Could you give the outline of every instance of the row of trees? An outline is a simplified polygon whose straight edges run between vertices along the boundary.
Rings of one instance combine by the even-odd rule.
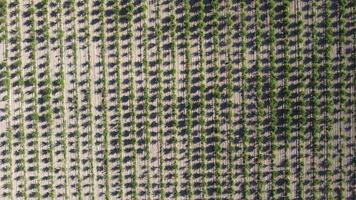
[[[13,42],[14,41],[15,62],[14,60],[13,64],[17,80],[14,85],[17,86],[16,95],[18,95],[18,99],[20,103],[17,115],[19,120],[19,125],[16,133],[19,143],[18,149],[15,153],[20,156],[18,168],[22,173],[19,177],[20,183],[18,187],[19,191],[19,196],[23,197],[24,199],[28,199],[27,188],[27,168],[26,159],[27,151],[26,144],[25,127],[24,120],[25,122],[24,111],[24,103],[25,99],[24,88],[24,76],[23,71],[22,50],[22,31],[21,26],[22,28],[21,13],[21,6],[20,1],[16,0],[12,2],[13,4],[15,20],[14,19],[15,26]]]
[[[283,6],[282,28],[283,36],[283,85],[282,91],[283,97],[283,124],[285,144],[284,145],[285,156],[284,165],[284,198],[288,200],[291,199],[291,182],[290,178],[291,174],[290,147],[291,142],[292,124],[292,106],[290,84],[290,75],[291,71],[290,60],[289,54],[290,54],[289,46],[290,28],[290,0],[285,0],[282,2]]]
[[[165,188],[166,188],[164,168],[164,149],[165,145],[164,136],[164,129],[163,112],[164,114],[163,105],[163,76],[162,61],[163,63],[162,54],[162,50],[161,45],[162,41],[161,10],[161,6],[160,1],[156,1],[155,20],[155,34],[156,56],[156,69],[157,91],[157,111],[158,133],[158,137],[159,159],[159,195],[161,200],[164,200],[166,197],[166,193]]]
[[[71,50],[71,70],[73,78],[71,81],[73,85],[72,94],[71,108],[73,109],[74,115],[74,137],[75,143],[74,141],[75,155],[75,167],[74,165],[75,177],[77,183],[75,184],[76,192],[78,199],[82,199],[82,193],[83,189],[82,187],[81,164],[80,158],[81,156],[81,148],[80,139],[81,135],[80,130],[80,116],[79,111],[78,82],[78,58],[77,51],[78,47],[77,42],[77,33],[76,26],[77,22],[76,1],[74,0],[69,0],[68,3],[68,11],[70,19],[71,30],[69,34],[70,41],[70,45],[69,49]]]
[[[84,101],[87,104],[84,104],[84,108],[86,111],[88,118],[87,124],[88,128],[88,143],[89,165],[89,176],[90,182],[89,198],[93,200],[94,198],[94,190],[95,184],[94,169],[95,171],[94,162],[94,155],[93,146],[95,145],[93,139],[94,132],[93,131],[93,114],[92,109],[93,111],[92,100],[92,61],[90,52],[91,48],[91,36],[89,28],[90,26],[90,0],[83,0],[84,7],[83,14],[85,24],[83,30],[84,28],[84,48],[86,51],[86,74],[85,83],[86,87],[84,91]]]
[[[212,93],[213,109],[213,134],[214,156],[214,187],[215,199],[220,200],[222,192],[221,169],[221,149],[222,151],[221,144],[221,131],[220,126],[221,128],[220,109],[220,103],[221,96],[219,82],[220,75],[219,58],[219,17],[220,17],[219,13],[220,5],[219,7],[220,2],[216,0],[211,2],[212,8],[212,59],[213,81]]]
[[[169,28],[170,42],[170,72],[171,70],[170,77],[171,99],[171,110],[172,126],[171,130],[172,134],[172,157],[173,161],[172,165],[173,173],[173,199],[177,200],[179,196],[178,178],[179,174],[178,169],[178,118],[177,120],[178,114],[178,110],[177,87],[177,65],[176,61],[177,53],[177,46],[176,42],[177,38],[176,33],[177,27],[177,23],[175,15],[175,9],[176,9],[174,0],[169,4],[170,14]]]
[[[135,114],[136,109],[135,105],[136,101],[135,92],[136,94],[135,85],[135,70],[133,62],[133,30],[132,32],[133,26],[133,20],[134,6],[133,1],[129,0],[126,6],[126,19],[127,27],[126,27],[128,39],[128,67],[130,77],[129,78],[129,95],[128,100],[129,98],[130,121],[130,137],[132,144],[132,150],[131,148],[132,155],[130,159],[132,165],[131,178],[132,194],[132,199],[138,199],[137,192],[137,155],[136,148],[137,150],[136,131],[136,112]]]
[[[121,69],[120,48],[116,48],[115,51],[115,60],[114,62],[116,75],[115,82],[116,99],[117,103],[116,112],[117,117],[116,126],[116,132],[121,133],[123,129],[122,128],[122,103],[120,94],[122,93],[121,84]],[[123,176],[124,169],[122,164],[124,159],[123,156],[124,149],[123,148],[123,141],[122,134],[118,134],[117,143],[118,156],[117,160],[119,164],[118,167],[118,182],[119,186],[118,191],[118,198],[123,199],[124,199],[124,193],[123,189],[124,181],[124,174]],[[114,17],[113,19],[115,32],[114,35],[114,43],[116,47],[120,47],[120,31],[119,20],[120,22],[119,14],[120,10],[119,9],[119,1],[115,0],[113,6]]]
[[[348,19],[346,10],[348,5],[346,0],[339,0],[338,3],[338,47],[337,51],[338,57],[338,71],[336,74],[336,79],[338,83],[338,89],[336,92],[338,106],[337,111],[339,120],[338,141],[338,153],[339,175],[338,179],[337,194],[336,198],[341,199],[346,199],[346,176],[345,161],[344,159],[346,155],[345,150],[346,146],[345,145],[346,136],[345,132],[346,128],[345,123],[347,123],[347,114],[348,98],[347,84],[348,80],[347,73],[347,68],[345,52],[346,36],[346,20]]]
[[[333,198],[332,192],[333,194],[332,183],[332,154],[331,156],[332,150],[332,144],[333,136],[332,138],[333,120],[331,115],[329,114],[333,112],[332,81],[333,83],[332,58],[332,50],[333,38],[332,40],[333,35],[331,17],[331,0],[326,0],[324,10],[324,44],[325,42],[324,51],[324,100],[325,104],[324,111],[324,116],[323,121],[324,121],[325,149],[325,195],[328,200]]]
[[[6,181],[4,188],[8,190],[5,192],[5,196],[12,200],[13,198],[12,193],[13,195],[13,185],[12,180],[13,176],[12,172],[13,168],[12,164],[13,160],[12,156],[13,150],[12,144],[13,140],[13,132],[11,126],[12,125],[11,120],[11,111],[10,106],[11,102],[10,98],[11,92],[10,69],[8,58],[9,59],[8,45],[9,47],[8,28],[8,22],[7,17],[8,13],[7,0],[0,0],[0,42],[4,47],[2,60],[0,61],[1,77],[1,84],[5,93],[1,100],[4,101],[6,106],[4,110],[4,116],[2,119],[6,121],[5,136],[6,137],[5,144],[5,152],[7,156],[4,160],[5,162],[4,172]]]
[[[149,74],[148,51],[148,26],[147,24],[148,18],[147,14],[148,10],[148,1],[144,0],[141,7],[143,26],[142,24],[143,52],[142,56],[143,80],[144,83],[143,90],[143,132],[145,144],[144,143],[145,161],[145,169],[147,170],[146,175],[146,183],[145,187],[146,197],[149,200],[151,200],[151,195],[152,191],[151,190],[152,186],[151,179],[151,153],[150,149],[151,139],[151,135],[149,117],[150,98],[149,91]]]
[[[41,196],[41,192],[40,187],[41,187],[40,166],[40,143],[39,138],[40,140],[39,125],[39,115],[38,110],[39,112],[38,99],[38,88],[37,71],[38,65],[37,67],[36,57],[37,53],[36,51],[37,45],[36,22],[35,18],[36,12],[34,1],[31,1],[31,4],[29,10],[30,17],[29,22],[30,29],[29,48],[30,53],[29,54],[29,64],[31,67],[31,77],[28,81],[31,87],[32,85],[31,94],[32,95],[31,100],[32,103],[31,108],[32,112],[31,117],[33,127],[32,136],[34,140],[34,150],[33,148],[34,155],[35,171],[36,169],[35,176],[35,182],[34,186],[35,192],[35,197],[40,200]]]
[[[101,107],[102,111],[103,143],[103,161],[104,177],[103,175],[104,181],[104,197],[106,200],[110,199],[110,189],[109,156],[109,135],[110,135],[108,127],[108,103],[107,96],[108,92],[107,85],[108,80],[107,79],[107,74],[108,72],[106,58],[106,39],[105,16],[105,4],[106,4],[104,0],[100,0],[98,8],[99,15],[98,13],[99,27],[99,41],[100,39],[99,48],[99,53],[100,65],[102,69],[101,73],[102,73],[100,81],[101,83],[101,91],[102,103]]]
[[[233,72],[232,49],[232,45],[233,41],[232,40],[233,30],[232,7],[232,1],[228,0],[226,3],[226,10],[227,8],[226,17],[226,46],[227,44],[226,51],[227,58],[226,65],[226,87],[227,109],[226,117],[227,125],[227,135],[228,145],[227,149],[228,159],[228,182],[229,200],[233,200],[236,192],[235,185],[236,180],[235,171],[236,166],[234,162],[235,158],[235,147],[234,143],[235,141],[235,137],[234,133],[235,133],[233,116],[234,114],[234,110],[233,95],[234,91]]]
[[[49,26],[49,12],[48,10],[49,4],[48,0],[41,0],[41,8],[40,13],[41,11],[43,21],[42,30],[43,30],[42,35],[44,42],[45,53],[44,58],[45,59],[44,63],[44,88],[42,91],[42,97],[44,104],[44,119],[46,123],[47,127],[46,135],[48,143],[48,149],[49,173],[48,177],[50,181],[49,188],[49,196],[51,199],[55,199],[55,195],[54,188],[55,184],[54,175],[54,150],[52,126],[53,126],[53,120],[52,111],[53,113],[52,104],[52,81],[51,74],[50,57],[50,53],[51,49],[50,49]]]
[[[205,5],[203,0],[198,0],[198,4],[197,27],[199,48],[199,103],[199,119],[200,145],[200,165],[201,189],[201,196],[203,200],[206,200],[208,196],[207,184],[207,180],[206,147],[207,141],[206,132],[207,134],[206,127],[206,93],[205,95],[206,89],[206,65],[205,50],[204,52],[205,46],[204,47],[205,39],[205,30],[206,26],[204,21],[205,19]],[[231,18],[228,19],[231,20]],[[231,12],[230,15],[231,17]]]
[[[247,117],[247,94],[248,86],[247,79],[248,73],[246,59],[247,44],[246,39],[247,35],[246,24],[246,2],[241,0],[240,5],[240,27],[241,47],[240,51],[241,63],[241,105],[240,103],[241,111],[241,130],[242,152],[242,175],[243,179],[242,186],[242,198],[247,199],[249,195],[249,175],[248,154],[249,138],[248,134]]]
[[[296,190],[297,196],[299,199],[304,200],[305,198],[305,190],[304,186],[305,180],[304,174],[305,176],[305,144],[306,136],[305,138],[307,120],[306,105],[306,100],[305,102],[306,94],[306,78],[304,60],[303,54],[304,48],[303,49],[304,43],[303,36],[304,32],[304,28],[303,20],[304,16],[302,14],[302,9],[297,1],[296,6],[296,16],[295,20],[297,25],[296,30],[296,59],[295,57],[296,62],[297,72],[298,81],[296,85],[297,91],[296,105],[297,105],[296,109],[297,119],[297,153],[298,151],[297,158],[297,172],[298,178]]]
[[[255,3],[255,52],[256,56],[255,67],[256,72],[255,73],[255,84],[256,118],[255,126],[256,138],[256,142],[255,146],[256,150],[256,156],[257,172],[256,181],[257,185],[256,192],[256,199],[262,199],[264,185],[262,172],[263,168],[262,140],[262,136],[261,136],[263,132],[262,127],[262,123],[264,115],[264,103],[262,99],[263,92],[262,91],[263,84],[262,81],[262,73],[261,50],[262,43],[261,36],[262,32],[261,27],[262,29],[262,23],[260,7],[260,1],[256,0]]]
[[[320,87],[319,76],[319,68],[318,43],[316,24],[317,23],[316,18],[317,15],[316,10],[316,5],[317,7],[316,1],[312,1],[311,10],[312,17],[311,34],[311,38],[312,42],[311,47],[311,87],[312,85],[311,92],[310,106],[311,108],[311,125],[312,147],[312,155],[313,157],[311,169],[312,173],[312,196],[315,200],[319,198],[319,191],[318,168],[318,163],[319,165],[318,159],[320,152],[319,142],[320,138],[320,110],[319,106],[320,104],[319,100],[320,96],[320,93],[318,89]]]
[[[187,143],[186,147],[187,159],[187,191],[188,199],[192,199],[193,193],[192,167],[192,153],[191,149],[192,141],[192,134],[193,130],[192,129],[193,125],[192,110],[191,89],[192,76],[191,55],[191,47],[190,42],[191,36],[190,32],[191,27],[190,16],[190,4],[189,0],[185,0],[183,3],[183,24],[184,50],[185,78],[184,80],[185,86],[185,130],[187,137]]]
[[[276,24],[275,20],[276,14],[275,15],[276,3],[274,0],[268,0],[268,9],[269,31],[269,63],[269,105],[269,120],[270,142],[270,156],[271,180],[270,197],[272,200],[276,199],[276,179],[277,175],[276,166],[276,160],[277,138],[276,134],[277,132],[277,116],[278,118],[277,109],[277,77],[276,54],[276,33],[275,24]]]
[[[58,100],[59,104],[59,114],[61,121],[61,127],[60,133],[61,139],[60,141],[61,151],[63,158],[60,169],[63,174],[64,178],[64,198],[69,199],[68,188],[68,183],[69,179],[68,175],[67,164],[68,157],[67,150],[68,149],[67,144],[67,139],[68,131],[66,126],[67,122],[65,118],[66,114],[64,93],[65,93],[65,80],[64,57],[64,47],[63,43],[64,39],[64,33],[62,25],[62,19],[63,13],[62,4],[62,0],[56,0],[56,20],[57,28],[56,39],[58,42],[59,56],[58,60],[59,64],[59,75],[56,81],[56,86],[58,86],[57,90],[59,94]]]

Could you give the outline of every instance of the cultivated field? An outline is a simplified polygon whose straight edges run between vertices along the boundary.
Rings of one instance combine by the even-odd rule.
[[[356,109],[356,64],[356,0],[256,0],[252,1],[216,0],[0,0],[0,199],[153,199],[215,199],[356,199]]]

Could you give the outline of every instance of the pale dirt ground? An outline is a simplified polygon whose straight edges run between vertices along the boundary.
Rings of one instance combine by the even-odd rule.
[[[77,69],[78,73],[77,80],[79,86],[77,91],[79,100],[78,108],[80,113],[80,149],[75,149],[75,137],[68,135],[67,148],[67,163],[64,163],[62,146],[58,143],[63,139],[58,135],[64,126],[69,135],[73,135],[75,120],[73,106],[69,99],[73,97],[74,91],[71,91],[74,87],[72,82],[75,78],[71,72],[74,68],[72,61],[73,52],[69,49],[70,41],[64,39],[65,92],[65,118],[66,124],[62,123],[62,116],[58,113],[54,113],[52,129],[53,135],[51,139],[54,146],[54,166],[55,172],[54,177],[55,183],[54,190],[56,199],[64,199],[64,177],[68,176],[67,191],[70,199],[78,199],[76,192],[76,185],[78,184],[77,173],[74,169],[78,158],[76,152],[79,151],[80,161],[80,183],[83,191],[82,198],[87,200],[92,192],[95,199],[103,199],[105,194],[103,163],[103,141],[102,112],[99,108],[103,100],[101,93],[97,91],[102,87],[98,82],[102,76],[102,66],[98,66],[100,52],[99,50],[100,40],[92,39],[90,43],[89,55],[87,53],[84,40],[78,40],[85,34],[79,31],[85,26],[84,17],[80,14],[86,6],[80,2],[76,8],[77,53],[78,57]],[[113,45],[113,41],[108,40],[106,46],[107,80],[108,95],[106,100],[108,105],[108,126],[110,131],[109,160],[109,189],[112,199],[118,199],[118,188],[123,187],[124,195],[123,199],[130,199],[132,190],[130,186],[131,182],[132,164],[128,161],[128,157],[132,156],[129,131],[130,127],[128,94],[129,76],[127,64],[121,68],[122,89],[123,93],[118,95],[122,101],[122,108],[124,163],[117,163],[118,154],[117,149],[116,103],[117,99],[115,92],[115,70],[112,66],[115,49],[110,49],[109,45]],[[155,125],[150,129],[152,133],[151,156],[151,180],[153,184],[151,199],[159,199],[159,149],[164,148],[163,165],[167,167],[172,164],[172,154],[170,150],[173,144],[168,144],[170,137],[168,124],[171,119],[169,101],[165,99],[164,122],[167,133],[164,137],[165,144],[161,146],[158,142],[157,129],[157,99],[152,98],[150,103],[152,107],[151,112],[151,122]],[[145,195],[146,173],[143,147],[142,130],[142,110],[137,109],[142,107],[143,100],[138,100],[142,95],[143,77],[141,63],[135,68],[135,91],[137,107],[136,118],[138,135],[136,147],[137,153],[137,170],[138,184],[137,191],[140,199],[146,199]],[[235,79],[236,92],[234,96],[235,107],[234,114],[235,130],[241,128],[239,121],[241,117],[239,104],[241,100],[240,89],[241,76],[239,70],[240,65],[238,23],[240,9],[235,1],[233,7],[235,27],[234,32],[235,37],[234,44]],[[49,7],[50,14],[49,18],[50,26],[50,35],[53,40],[50,45],[51,50],[50,57],[51,77],[53,82],[58,78],[60,53],[57,47],[59,42],[54,35],[58,30],[59,25],[55,23],[55,1],[49,1],[54,4]],[[179,178],[180,200],[185,198],[187,180],[186,173],[188,161],[186,155],[186,139],[183,128],[179,127],[179,133]],[[89,128],[83,125],[90,120],[85,114],[86,110],[81,110],[86,104],[83,90],[87,88],[88,84],[79,84],[87,78],[86,72],[89,56],[91,65],[91,83],[93,122],[93,144],[88,143],[88,134]],[[345,125],[352,127],[345,132],[348,136],[346,154],[344,166],[347,170],[347,198],[352,199],[352,190],[351,173],[354,169],[351,160],[355,156],[351,149],[355,147],[355,131],[353,119]],[[0,177],[12,174],[13,180],[13,199],[23,199],[16,194],[22,190],[20,187],[23,171],[15,169],[21,156],[17,154],[20,147],[18,138],[13,137],[12,167],[11,171],[1,170]],[[178,21],[177,39],[178,50],[177,54],[178,74],[177,78],[178,96],[179,101],[185,96],[184,87],[184,53],[182,33],[182,21]],[[45,151],[48,147],[48,138],[42,137],[40,150],[40,179],[42,198],[45,199],[50,191],[48,187],[50,183],[49,171],[44,169],[51,165],[45,160],[49,156]],[[6,101],[0,100],[1,108],[10,107],[12,130],[17,132],[20,120],[16,117],[20,112],[21,104],[15,91],[19,87],[11,87],[10,106]],[[149,4],[148,23],[149,28],[148,35],[153,39],[149,39],[149,61],[154,63],[156,55],[156,50],[154,36],[156,2],[150,0]],[[36,164],[28,160],[34,156],[30,151],[34,146],[26,145],[26,162],[27,195],[31,200],[34,189],[29,185],[35,182],[36,173],[31,168]],[[242,168],[241,167],[242,161],[241,157],[242,147],[240,140],[240,135],[236,135],[237,140],[235,153],[236,159],[236,167],[235,171],[237,179],[235,188],[238,192],[234,198],[241,199]],[[133,57],[134,63],[140,63],[143,50],[141,46],[141,22],[136,22],[133,27],[134,33]],[[193,130],[192,157],[197,158],[192,161],[193,166],[199,166],[199,128],[197,124],[198,108],[194,108],[193,113],[195,123]],[[311,157],[310,135],[308,131],[306,145],[305,173],[307,196],[310,197],[311,179]],[[227,198],[227,190],[228,186],[227,179],[227,147],[228,141],[223,134],[222,141],[222,168],[223,198]],[[98,6],[96,2],[89,0],[90,16],[90,36],[95,39],[99,34],[98,27],[99,27],[97,10]],[[169,49],[162,48],[164,77],[164,98],[168,98],[170,94],[168,73],[170,60]],[[27,11],[30,0],[26,0],[21,3],[21,21],[22,49],[29,45],[25,40],[29,35],[30,27],[24,26],[24,21],[29,19],[22,14]],[[122,64],[128,61],[127,53],[126,25],[123,14],[119,14],[123,20],[120,23],[120,33],[121,37],[120,46]],[[198,77],[197,67],[198,57],[198,41],[196,33],[192,31],[191,48],[193,72],[193,78]],[[252,105],[249,111],[250,116],[249,121],[251,147],[253,147],[254,135],[254,122],[253,112],[255,114],[253,85],[251,83],[248,102]],[[210,150],[207,155],[209,195],[214,200],[213,186],[214,176],[213,155]],[[263,153],[265,166],[262,170],[264,174],[264,190],[268,191],[270,187],[270,170],[269,166],[270,162],[269,151],[264,149]],[[64,38],[68,38],[73,30],[73,23],[69,21],[71,16],[67,13],[69,9],[64,6],[63,11],[62,25],[64,32]],[[277,165],[276,169],[280,172],[277,178],[279,182],[283,180],[283,162],[285,154],[283,147],[283,140],[280,140],[277,155]],[[205,48],[207,63],[207,69],[211,67],[212,51],[211,28],[206,29]],[[112,20],[113,15],[110,11],[113,3],[109,2],[105,7],[107,11],[105,18],[106,39],[113,35],[112,29],[113,25]],[[246,9],[248,34],[252,36],[254,32],[254,6],[251,2]],[[251,148],[249,155],[251,189],[255,192],[254,182],[256,168],[254,164],[255,158],[255,148]],[[150,64],[150,93],[151,97],[157,96],[155,77],[156,65]],[[247,57],[248,68],[253,69],[255,54],[252,46],[254,38],[250,36],[247,40],[249,49]],[[169,175],[173,173],[168,167],[164,171],[167,199],[172,197],[173,187]],[[170,12],[168,8],[169,0],[163,0],[161,9],[162,28],[168,26],[167,18]],[[199,168],[193,167],[193,183],[198,186],[194,188],[194,199],[200,199],[199,188]],[[220,28],[221,34],[220,58],[219,62],[224,66],[226,55],[225,51],[226,45],[223,38],[225,30]],[[43,63],[46,49],[42,49],[45,43],[37,44],[37,64]],[[212,99],[207,99],[207,128],[211,129],[212,113]],[[296,166],[297,143],[294,139],[289,155],[292,161],[292,165]],[[292,167],[292,198],[297,197],[295,192],[297,181],[296,168]],[[124,168],[124,184],[119,186],[117,166],[121,164]],[[14,22],[15,16],[11,14],[15,8],[11,8],[8,13],[9,31],[14,30],[15,26]],[[311,3],[304,1],[297,1],[303,9],[303,14],[306,18],[310,12],[309,7]],[[352,35],[348,35],[345,47],[348,51],[347,57],[351,62]],[[207,93],[211,93],[212,81],[212,72],[208,69],[206,76],[208,89]],[[265,9],[261,12],[265,19],[262,30],[264,35],[268,30],[268,23]],[[185,105],[179,102],[179,123],[184,124],[184,111],[181,107]],[[268,60],[268,45],[264,44],[261,49],[263,60]],[[164,29],[162,45],[169,45],[169,32]],[[177,20],[182,18],[182,2],[177,3]],[[29,51],[22,50],[23,65],[28,63]],[[310,33],[311,20],[309,18],[304,21],[306,34]],[[268,141],[269,131],[264,131],[263,136],[265,141],[263,147],[267,149],[269,145]],[[27,136],[32,130],[30,121],[25,121],[25,132]],[[7,127],[6,120],[0,122],[0,133],[4,132]],[[333,169],[338,170],[337,153],[335,149]],[[91,156],[93,158],[94,174],[90,174],[89,168]],[[321,150],[319,158],[319,168],[323,168],[321,163],[325,151]],[[277,187],[278,197],[283,198],[282,185]],[[222,69],[221,78],[221,87],[224,88],[225,73]],[[197,97],[200,91],[195,91],[192,95],[194,103],[197,103]],[[47,128],[43,127],[46,123],[40,122],[40,133],[43,134]],[[225,122],[224,114],[227,108],[221,108],[221,121]],[[226,13],[224,0],[219,14],[223,15]],[[295,14],[295,0],[291,5],[291,17]],[[134,19],[139,20],[140,16],[137,4]],[[0,44],[0,58],[2,59],[5,46]],[[268,80],[268,69],[263,74],[266,85]],[[52,108],[59,108],[61,102],[53,102]],[[224,122],[221,127],[222,133],[226,134],[226,125]],[[27,109],[32,103],[24,103],[22,109]],[[294,48],[291,44],[291,59],[295,55]],[[338,126],[335,122],[334,135],[338,134]],[[334,45],[332,56],[336,57],[336,45]],[[5,179],[0,179],[0,186],[5,186]],[[26,144],[32,142],[34,138],[26,138]],[[92,145],[93,155],[88,150],[88,145]],[[43,72],[45,68],[38,68],[38,75]],[[25,111],[25,117],[30,115],[33,111]],[[3,143],[6,139],[2,133],[0,140]],[[250,72],[248,78],[254,78],[254,72]],[[26,93],[25,100],[30,99],[31,94]],[[40,21],[42,17],[36,15],[36,22]],[[305,49],[310,50],[311,44],[306,44]],[[10,58],[14,56],[15,52],[9,51]],[[6,146],[0,145],[0,151],[5,150]],[[322,21],[322,16],[319,12],[318,22]],[[24,75],[29,72],[30,68],[23,70]],[[32,88],[26,87],[23,92],[28,92]],[[52,97],[59,97],[60,93],[54,93]],[[8,49],[13,48],[15,44],[9,44]],[[323,174],[318,174],[319,179],[323,179]],[[281,51],[281,45],[277,44],[277,49]],[[267,69],[268,63],[264,62],[263,66]],[[16,77],[12,77],[12,83],[16,82]],[[251,199],[254,199],[254,192],[251,192]],[[2,195],[10,190],[5,188]],[[295,41],[295,36],[291,36],[291,41]],[[310,69],[310,61],[305,66]],[[337,170],[333,179],[337,180]],[[8,197],[0,196],[0,199],[8,199]],[[212,135],[209,131],[208,142]],[[338,140],[334,140],[334,149]],[[351,32],[352,24],[347,30]],[[264,198],[269,197],[265,191]],[[322,2],[318,2],[318,6],[322,6]],[[191,86],[199,86],[197,82]],[[332,21],[336,22],[335,14]],[[42,76],[38,81],[45,80]],[[294,131],[293,138],[298,134]],[[322,33],[322,27],[317,30]],[[13,33],[8,36],[13,39]],[[5,95],[3,90],[0,97]],[[277,43],[281,37],[277,36]],[[353,113],[351,109],[348,117]],[[14,76],[15,69],[11,70]],[[267,105],[264,111],[268,112]],[[191,15],[196,15],[193,10]],[[9,59],[11,64],[14,59]],[[353,93],[353,88],[348,90]],[[347,11],[351,13],[351,7]],[[210,17],[208,10],[206,15]],[[38,86],[39,90],[44,86]],[[305,52],[304,56],[309,57]],[[281,54],[276,57],[281,58]],[[311,92],[307,88],[307,93]],[[222,98],[221,103],[225,103]],[[265,119],[269,119],[266,114]],[[212,146],[211,142],[207,146]],[[61,170],[64,166],[66,170]],[[95,178],[91,181],[91,176]],[[338,186],[335,182],[334,187]],[[321,192],[323,187],[322,183]]]

